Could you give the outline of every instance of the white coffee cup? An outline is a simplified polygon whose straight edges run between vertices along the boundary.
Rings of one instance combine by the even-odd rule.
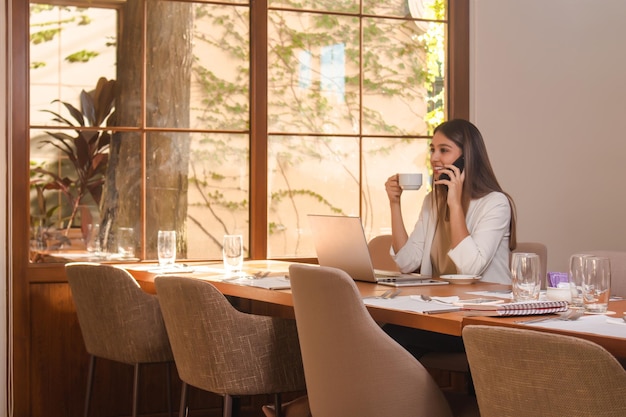
[[[401,173],[397,175],[400,187],[404,190],[419,190],[422,184],[422,173]]]

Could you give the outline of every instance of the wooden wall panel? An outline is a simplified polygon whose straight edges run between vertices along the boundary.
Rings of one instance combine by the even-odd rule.
[[[30,324],[30,391],[28,395],[30,402],[30,416],[35,417],[82,417],[87,375],[88,355],[84,347],[82,336],[68,283],[62,282],[37,282],[29,284]],[[91,417],[120,416],[130,415],[132,396],[132,366],[101,359],[96,361],[95,379],[92,397]],[[166,416],[167,409],[166,369],[160,364],[143,366],[140,384],[140,394],[139,413],[145,416]],[[214,394],[191,388],[189,394],[190,415],[221,416],[222,398]],[[273,402],[272,396],[257,396],[241,399],[242,417],[262,417],[261,405]],[[172,366],[172,393],[173,409],[177,413],[179,405],[180,382],[176,370]],[[284,394],[285,401],[294,398],[300,394]]]

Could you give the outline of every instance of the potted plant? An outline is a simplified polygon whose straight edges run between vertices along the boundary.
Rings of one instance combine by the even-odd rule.
[[[63,219],[66,224],[64,234],[66,238],[76,219],[80,216],[82,236],[86,236],[88,225],[94,221],[93,214],[85,208],[86,201],[89,197],[99,212],[109,155],[109,148],[111,133],[100,127],[113,125],[114,117],[115,80],[100,78],[94,90],[89,92],[81,91],[80,98],[80,110],[68,103],[58,100],[69,112],[73,119],[71,120],[54,111],[44,109],[55,117],[52,120],[74,128],[74,135],[67,134],[70,131],[46,132],[49,136],[41,144],[52,146],[59,150],[67,160],[73,172],[69,175],[65,176],[42,166],[37,166],[31,169],[31,184],[37,191],[40,212],[37,216],[48,215],[56,209],[46,210],[43,193],[48,190],[55,190],[63,195],[70,209],[69,217]]]

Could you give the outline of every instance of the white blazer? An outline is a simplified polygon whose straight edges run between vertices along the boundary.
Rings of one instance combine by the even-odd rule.
[[[456,266],[458,274],[482,275],[482,281],[510,284],[511,280],[509,265],[510,248],[509,248],[511,209],[508,198],[501,192],[492,192],[486,196],[470,202],[466,216],[466,224],[470,234],[453,249],[447,253]],[[391,253],[400,270],[405,273],[420,270],[421,274],[432,275],[432,265],[430,255],[435,232],[436,216],[432,209],[432,192],[426,196],[419,218],[414,229],[405,245],[395,254],[392,249]]]

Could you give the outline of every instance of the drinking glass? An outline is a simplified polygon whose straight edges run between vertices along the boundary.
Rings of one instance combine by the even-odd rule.
[[[223,241],[223,261],[225,270],[230,274],[237,274],[241,273],[243,265],[243,240],[242,235],[225,235]]]
[[[541,286],[540,271],[540,263],[539,256],[534,253],[513,253],[511,261],[512,287],[513,301],[523,301],[538,300]]]
[[[158,230],[158,255],[159,265],[163,267],[175,264],[176,254],[176,232],[171,230],[166,231],[162,230]]]
[[[87,233],[86,250],[90,253],[92,253],[97,256],[101,255],[102,251],[100,237],[100,225],[96,223],[92,223],[87,226]]]
[[[123,258],[133,258],[135,254],[135,238],[134,229],[131,227],[119,227],[118,232],[117,238],[118,254]]]
[[[583,307],[583,278],[585,271],[585,260],[593,255],[585,254],[575,254],[570,257],[569,271],[569,275],[572,294],[572,299],[571,304],[574,306]]]
[[[585,272],[583,276],[583,283],[582,288],[584,306],[586,311],[593,313],[603,313],[607,312],[610,293],[610,285],[611,281],[610,270],[610,262],[609,258],[592,256],[585,259]]]

